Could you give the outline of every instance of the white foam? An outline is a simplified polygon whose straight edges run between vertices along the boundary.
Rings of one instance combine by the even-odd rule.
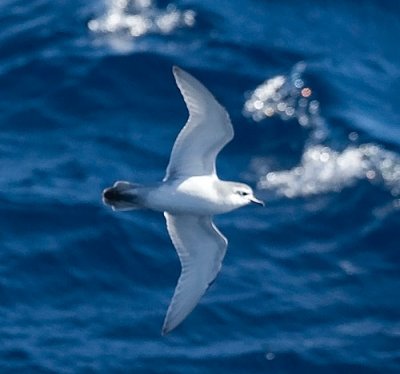
[[[374,183],[382,183],[395,197],[400,196],[400,157],[394,153],[373,144],[366,144],[359,146],[350,146],[341,152],[337,152],[327,146],[317,145],[306,148],[299,165],[292,169],[280,171],[269,171],[266,175],[261,177],[258,184],[260,188],[276,190],[280,194],[290,197],[306,196],[334,191],[339,191],[346,187],[353,185],[357,180],[364,179]]]
[[[320,106],[319,102],[314,97],[312,89],[306,85],[302,75],[306,67],[305,63],[297,63],[287,76],[278,75],[265,81],[257,87],[245,102],[243,110],[244,115],[250,117],[257,122],[273,116],[278,116],[284,121],[292,119],[296,119],[301,126],[310,128],[312,129],[310,141],[320,141],[326,138],[327,134],[327,130],[325,121],[321,115],[319,110]]]
[[[258,183],[259,188],[274,190],[278,193],[290,198],[301,196],[305,196],[341,190],[363,179],[373,183],[381,184],[386,189],[396,198],[393,203],[393,207],[400,207],[400,156],[394,152],[388,151],[381,146],[371,143],[358,145],[354,144],[358,139],[358,134],[353,131],[348,134],[349,144],[343,151],[337,151],[327,146],[321,144],[323,140],[329,141],[329,129],[328,125],[320,113],[320,105],[314,96],[312,88],[307,85],[303,77],[303,73],[306,67],[304,63],[298,63],[287,76],[279,75],[267,80],[257,87],[246,101],[243,110],[245,115],[249,116],[256,121],[261,121],[268,117],[277,116],[283,120],[294,119],[300,125],[310,129],[310,136],[307,142],[299,165],[289,170],[270,171],[267,164],[261,168],[269,170],[261,176]]]
[[[106,34],[117,34],[136,38],[151,33],[167,34],[172,32],[178,28],[194,26],[196,14],[191,10],[178,10],[175,5],[170,4],[164,9],[160,9],[154,4],[152,0],[114,0],[110,1],[105,14],[88,22],[88,27],[92,32]]]

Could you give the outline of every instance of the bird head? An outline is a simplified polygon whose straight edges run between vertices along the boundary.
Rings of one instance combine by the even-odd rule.
[[[256,198],[253,191],[251,187],[245,184],[239,183],[234,183],[232,187],[232,190],[230,198],[234,204],[240,206],[244,206],[250,204],[255,204],[263,206],[265,205],[264,202]]]

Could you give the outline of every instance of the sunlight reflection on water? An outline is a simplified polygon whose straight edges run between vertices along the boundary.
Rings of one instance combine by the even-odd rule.
[[[105,14],[88,22],[88,28],[94,33],[123,35],[135,38],[151,33],[169,34],[178,28],[194,26],[196,14],[193,10],[180,10],[173,4],[169,4],[163,9],[157,7],[152,0],[113,0],[108,3],[107,10]]]
[[[289,170],[270,170],[259,177],[258,188],[274,190],[284,196],[291,198],[335,191],[337,192],[353,184],[358,180],[364,179],[376,184],[381,184],[396,198],[393,203],[394,208],[399,207],[398,198],[400,194],[400,156],[373,143],[363,144],[351,144],[339,152],[321,143],[329,139],[329,128],[327,122],[320,113],[320,103],[315,99],[312,88],[307,85],[302,75],[306,67],[305,63],[298,63],[287,76],[279,75],[268,79],[255,89],[245,102],[243,112],[247,116],[258,122],[273,116],[279,116],[282,120],[295,119],[302,126],[310,129],[310,134],[299,165]],[[358,135],[355,131],[348,133],[348,139],[353,143],[358,140]],[[263,161],[258,158],[257,162],[258,166]]]

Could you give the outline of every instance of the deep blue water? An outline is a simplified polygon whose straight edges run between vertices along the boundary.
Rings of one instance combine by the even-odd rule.
[[[358,1],[253,1],[165,1],[3,0],[0,5],[0,201],[1,205],[0,300],[0,373],[400,373],[400,273],[399,269],[400,189],[400,5],[395,1],[372,0]],[[229,238],[229,250],[217,280],[188,319],[166,338],[159,331],[181,267],[167,233],[162,215],[149,212],[114,213],[101,203],[101,191],[116,180],[147,182],[162,179],[173,141],[186,119],[186,109],[172,77],[171,68],[176,63],[203,81],[230,112],[237,136],[218,157],[219,177],[243,181],[257,188],[257,194],[268,202],[266,208],[249,207],[215,218],[220,230]]]

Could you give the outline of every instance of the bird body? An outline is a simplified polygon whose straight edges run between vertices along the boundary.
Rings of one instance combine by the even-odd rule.
[[[125,189],[120,196],[124,198],[124,203],[134,203],[138,204],[138,208],[170,213],[183,214],[214,215],[226,213],[247,204],[243,199],[237,199],[235,194],[226,193],[232,190],[231,184],[235,186],[240,185],[234,182],[220,181],[216,175],[206,176],[195,176],[184,179],[180,179],[162,183],[152,186],[142,186],[134,185],[130,188],[125,187]],[[129,185],[129,182],[117,182],[114,188],[121,183]]]
[[[178,254],[182,268],[181,274],[165,318],[162,333],[166,334],[180,324],[198,303],[201,297],[218,274],[227,248],[227,240],[212,222],[212,215],[226,213],[251,203],[264,204],[254,196],[250,187],[242,183],[223,181],[217,177],[215,161],[219,152],[233,137],[233,128],[226,110],[217,102],[213,96],[199,81],[178,67],[174,67],[173,71],[175,78],[189,111],[189,119],[177,138],[173,147],[165,178],[161,182],[146,186],[123,181],[119,181],[103,191],[103,202],[116,210],[148,209],[164,213],[169,234]]]

